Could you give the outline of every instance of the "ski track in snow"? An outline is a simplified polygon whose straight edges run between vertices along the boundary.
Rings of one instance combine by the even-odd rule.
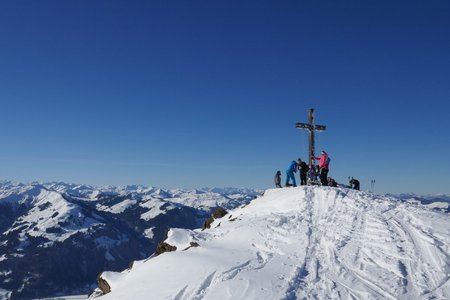
[[[239,219],[232,222],[225,218],[220,220],[221,227],[212,228],[210,232],[198,232],[196,239],[206,244],[215,240],[240,238],[238,232],[249,239],[240,243],[243,252],[236,256],[235,263],[225,268],[213,267],[197,284],[181,285],[172,299],[217,299],[218,295],[223,299],[408,299],[444,299],[450,295],[450,262],[448,234],[449,226],[447,221],[441,230],[432,227],[426,218],[434,218],[436,213],[422,208],[357,191],[330,188],[302,187],[289,191],[277,190],[269,191],[267,198],[295,193],[295,199],[288,210],[274,211],[264,214],[252,208],[255,204],[230,212]],[[230,260],[230,253],[217,253],[225,260]],[[265,197],[258,199],[258,204],[264,205]],[[253,231],[254,237],[247,233]]]
[[[191,299],[197,300],[199,299],[203,299],[203,297],[206,292],[210,287],[212,283],[216,272],[213,272],[205,278],[205,279],[201,284],[200,286]]]
[[[366,207],[371,204],[372,198],[364,203],[347,204],[347,208],[354,208],[353,212],[348,214],[355,216],[348,227],[335,228],[334,224],[346,224],[342,221],[332,219],[348,215],[334,213],[346,201],[342,195],[338,193],[335,198],[328,194],[327,201],[313,201],[314,197],[312,191],[309,197],[305,198],[309,228],[309,237],[305,260],[302,265],[297,271],[288,290],[286,299],[319,298],[326,298],[327,296],[365,298],[369,296],[376,298],[391,299],[396,299],[400,298],[409,299],[419,296],[426,297],[446,285],[449,280],[449,275],[437,272],[442,266],[435,259],[435,253],[430,252],[428,244],[436,244],[434,238],[396,214],[392,213],[390,208],[385,209],[382,214],[376,209],[371,208],[358,211],[358,206]],[[437,248],[448,263],[449,255],[438,246]],[[329,294],[330,291],[337,291],[336,295]],[[353,233],[360,232],[359,236]]]

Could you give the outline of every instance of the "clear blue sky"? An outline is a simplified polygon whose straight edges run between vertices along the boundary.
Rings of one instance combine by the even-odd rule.
[[[274,172],[279,169],[283,172],[292,159],[306,158],[307,134],[295,128],[295,122],[307,121],[307,109],[315,107],[317,123],[327,125],[327,130],[317,138],[317,149],[326,149],[332,158],[330,175],[340,182],[346,182],[349,175],[360,179],[364,190],[369,188],[371,179],[376,179],[377,192],[450,193],[450,2],[446,0],[414,1],[94,1],[31,1],[0,1],[0,179],[25,181],[59,181],[94,184],[140,184],[165,187],[202,187],[207,186],[272,187]]]

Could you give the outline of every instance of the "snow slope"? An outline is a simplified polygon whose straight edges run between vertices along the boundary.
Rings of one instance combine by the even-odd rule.
[[[388,196],[382,196],[341,188],[315,187],[299,187],[269,190],[263,196],[252,201],[249,205],[235,209],[221,219],[215,220],[211,229],[203,231],[197,230],[173,229],[169,232],[167,242],[178,250],[135,263],[132,269],[121,272],[104,272],[101,276],[111,286],[111,292],[101,297],[102,300],[113,299],[335,299],[450,299],[450,217],[445,211],[434,210],[419,203],[412,203]],[[191,241],[196,241],[200,246],[187,249]]]
[[[145,258],[152,254],[160,241],[166,237],[166,233],[171,227],[196,228],[201,225],[215,207],[222,206],[228,209],[247,203],[262,191],[229,188],[217,190],[205,188],[197,190],[167,189],[140,186],[98,187],[87,185],[68,184],[62,182],[25,184],[8,181],[0,181],[0,299],[9,298],[17,300],[70,295],[88,294],[95,287],[97,275],[105,270],[119,271],[125,269],[131,261]]]

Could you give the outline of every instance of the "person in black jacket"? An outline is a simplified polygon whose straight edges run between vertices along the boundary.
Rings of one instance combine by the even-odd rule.
[[[299,158],[298,161],[298,165],[300,176],[300,185],[307,185],[307,175],[309,168],[307,164]]]
[[[277,171],[274,177],[274,181],[277,188],[281,188],[282,187],[281,184],[281,171]]]
[[[351,179],[349,181],[350,188],[357,190],[360,190],[360,183],[356,178],[355,180],[352,176]]]

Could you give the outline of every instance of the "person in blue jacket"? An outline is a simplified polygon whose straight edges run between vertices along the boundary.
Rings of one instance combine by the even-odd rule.
[[[298,167],[297,161],[293,160],[286,170],[286,182],[285,186],[291,186],[290,184],[290,180],[291,178],[293,183],[292,186],[296,187],[296,183],[294,173],[298,172],[297,171]]]

